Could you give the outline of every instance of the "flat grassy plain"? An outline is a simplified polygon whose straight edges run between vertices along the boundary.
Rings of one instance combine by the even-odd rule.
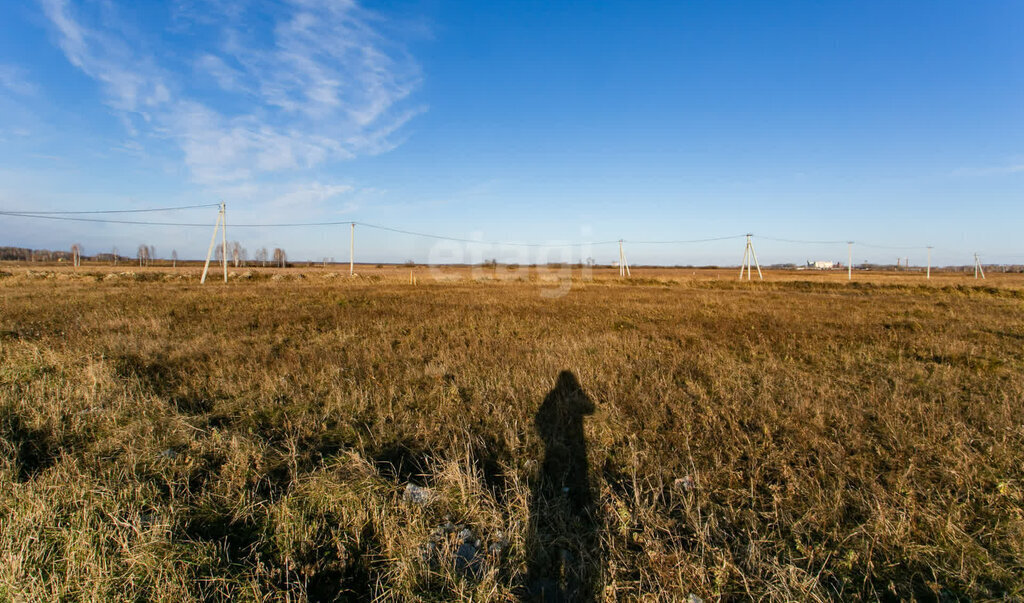
[[[553,285],[532,279],[469,280],[467,269],[450,269],[453,280],[438,283],[418,268],[411,286],[408,269],[361,267],[359,279],[324,270],[235,270],[230,282],[199,286],[195,269],[45,268],[4,265],[0,271],[0,597],[18,600],[573,600],[858,599],[979,600],[1024,596],[1024,276],[995,274],[982,283],[960,274],[857,274],[851,285],[839,274],[768,273],[764,283],[738,283],[732,271],[637,270],[627,283],[602,270],[552,296]]]

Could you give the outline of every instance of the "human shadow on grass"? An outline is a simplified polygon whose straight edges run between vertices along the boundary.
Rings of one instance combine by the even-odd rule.
[[[594,413],[595,407],[571,371],[561,371],[555,385],[545,398],[535,416],[535,427],[544,444],[544,456],[537,481],[533,486],[526,554],[529,561],[523,600],[546,602],[590,601],[598,599],[599,575],[601,560],[599,547],[597,505],[590,485],[586,443],[583,426],[583,417]]]

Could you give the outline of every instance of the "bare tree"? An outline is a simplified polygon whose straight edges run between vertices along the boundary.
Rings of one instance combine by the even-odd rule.
[[[112,249],[112,255],[113,265],[116,266],[118,262],[118,249],[115,245]]]
[[[71,246],[72,263],[74,267],[79,267],[81,263],[81,257],[82,247],[80,243],[76,243]]]
[[[137,255],[139,262],[139,266],[141,267],[148,264],[150,251],[150,247],[143,244],[138,246]]]
[[[237,241],[233,241],[228,244],[229,250],[234,267],[239,267],[241,263],[243,250],[239,242]]]
[[[172,263],[172,268],[176,268],[176,264],[178,257],[177,251],[172,249],[171,255]]]
[[[275,248],[273,252],[273,263],[281,268],[286,267],[287,263],[287,258],[286,253],[283,249],[279,248]]]
[[[268,251],[266,247],[262,247],[256,251],[254,258],[255,261],[260,262],[263,267],[265,267],[268,259]]]
[[[147,266],[151,264],[156,257],[156,253],[155,246],[149,246],[147,257]]]

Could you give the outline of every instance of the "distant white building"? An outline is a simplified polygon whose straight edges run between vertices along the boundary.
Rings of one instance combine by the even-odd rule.
[[[838,263],[831,261],[813,261],[815,262],[807,261],[807,267],[811,269],[824,270],[830,270],[836,267]]]

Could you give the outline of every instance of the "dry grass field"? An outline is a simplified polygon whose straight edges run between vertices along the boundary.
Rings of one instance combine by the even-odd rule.
[[[64,269],[0,265],[0,597],[9,600],[647,600],[979,600],[1024,597],[1024,276],[999,274],[981,283],[960,274],[855,274],[769,273],[766,282],[738,283],[734,271],[639,270],[625,283],[604,270],[563,290],[532,278],[469,279],[468,268],[448,271],[459,279],[436,283],[425,268],[411,269],[363,267],[353,280],[329,269],[236,270],[230,281],[197,285],[196,270]]]

